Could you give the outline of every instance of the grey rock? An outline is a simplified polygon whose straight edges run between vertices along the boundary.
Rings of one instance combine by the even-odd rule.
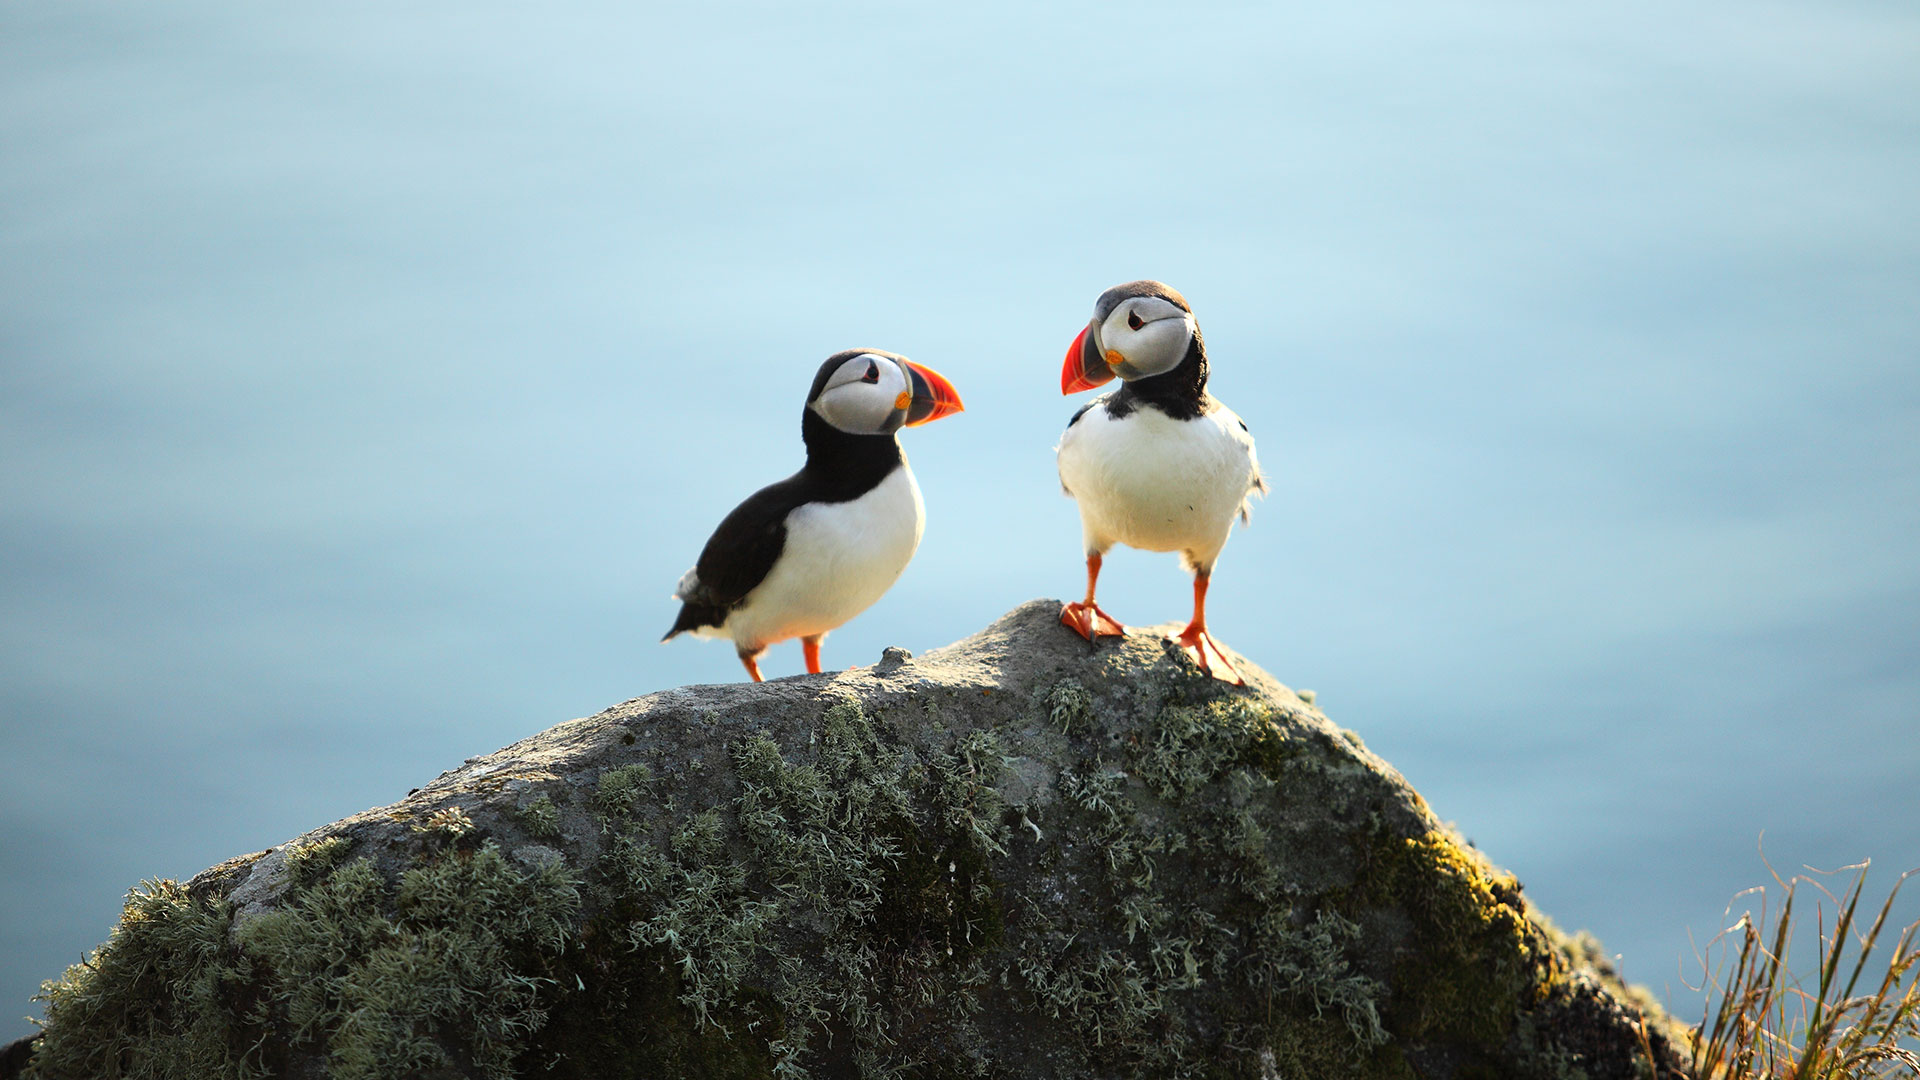
[[[1563,937],[1529,907],[1518,884],[1448,830],[1400,775],[1301,697],[1238,656],[1243,690],[1207,678],[1151,631],[1092,646],[1058,624],[1058,602],[1033,601],[969,639],[918,657],[894,648],[870,669],[656,692],[473,759],[396,802],[130,898],[127,917],[90,963],[49,984],[49,1019],[32,1068],[42,1077],[104,1075],[107,1064],[139,1061],[142,1076],[875,1076],[1616,1077],[1681,1075],[1670,1022],[1583,945]]]

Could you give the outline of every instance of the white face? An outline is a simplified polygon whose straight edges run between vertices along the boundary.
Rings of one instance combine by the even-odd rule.
[[[1133,297],[1121,302],[1100,325],[1098,336],[1104,357],[1122,378],[1131,380],[1161,374],[1178,366],[1185,357],[1194,334],[1192,316],[1176,305],[1158,297]]]
[[[912,383],[906,371],[893,359],[872,354],[859,354],[843,362],[829,377],[819,394],[809,407],[837,429],[852,434],[887,434],[898,430],[904,423],[912,396]]]

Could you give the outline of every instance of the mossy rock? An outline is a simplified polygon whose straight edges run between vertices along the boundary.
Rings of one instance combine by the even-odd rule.
[[[45,989],[47,1023],[24,1075],[36,1077],[1139,1077],[1618,1078],[1679,1075],[1670,1023],[1598,960],[1530,910],[1517,883],[1448,831],[1394,771],[1310,705],[1242,659],[1245,689],[1210,680],[1150,633],[1093,647],[1057,624],[1057,603],[1026,604],[974,637],[916,660],[893,650],[874,668],[765,683],[681,688],[644,697],[471,761],[404,799],[206,872],[185,886],[159,881],[136,890],[112,939]]]

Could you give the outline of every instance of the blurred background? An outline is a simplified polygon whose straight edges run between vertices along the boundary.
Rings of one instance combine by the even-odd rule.
[[[899,585],[825,647],[837,668],[960,639],[1026,599],[1074,595],[1084,582],[1076,511],[1056,486],[1051,447],[1080,399],[1059,396],[1060,360],[1107,285],[1158,276],[1192,301],[1214,358],[1213,390],[1251,423],[1274,490],[1224,553],[1209,607],[1214,633],[1359,732],[1564,926],[1594,930],[1625,969],[1697,1020],[1683,965],[1738,891],[1781,871],[1873,859],[1883,885],[1920,852],[1920,10],[1905,2],[1526,4],[613,5],[222,5],[13,0],[0,10],[0,1040],[27,1033],[35,988],[105,938],[130,885],[193,872],[403,794],[463,759],[654,689],[743,677],[726,645],[658,640],[677,610],[667,594],[729,507],[800,464],[799,409],[818,362],[849,345],[895,349],[952,377],[969,411],[904,437],[929,505],[926,541]],[[1118,553],[1101,580],[1106,609],[1142,625],[1185,618],[1190,586],[1171,556]],[[796,644],[764,662],[773,678],[803,670]]]

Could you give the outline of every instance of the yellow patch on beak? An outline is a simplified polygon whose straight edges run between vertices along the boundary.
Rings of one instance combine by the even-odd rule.
[[[1110,366],[1116,366],[1125,362],[1125,357],[1116,350],[1107,350],[1103,357]]]
[[[912,394],[906,391],[902,391],[897,396],[893,407],[897,410],[903,410],[908,409],[912,401]]]

